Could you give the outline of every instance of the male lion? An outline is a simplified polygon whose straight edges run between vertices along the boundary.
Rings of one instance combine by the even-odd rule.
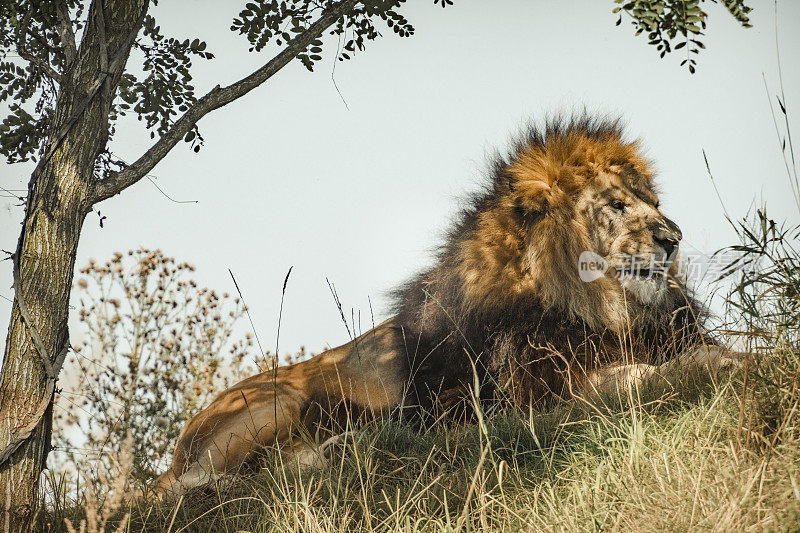
[[[210,406],[190,420],[179,436],[171,468],[156,480],[153,491],[179,493],[236,470],[267,445],[308,464],[320,455],[320,442],[366,418],[383,417],[411,406],[423,414],[442,404],[451,405],[466,394],[477,374],[482,400],[505,398],[524,409],[552,398],[601,392],[636,384],[649,375],[678,370],[675,361],[726,366],[729,352],[716,344],[703,330],[703,311],[676,276],[675,258],[682,231],[660,211],[650,162],[644,158],[637,143],[625,141],[618,122],[583,117],[552,121],[541,132],[531,127],[515,145],[509,157],[495,160],[490,185],[473,199],[449,233],[433,267],[416,276],[395,292],[395,316],[349,343],[303,362],[258,374],[221,393]],[[588,253],[603,265],[594,280],[582,280],[579,261]]]

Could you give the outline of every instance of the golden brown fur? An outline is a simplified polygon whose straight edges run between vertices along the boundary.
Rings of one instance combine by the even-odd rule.
[[[403,382],[396,377],[402,374],[403,363],[394,349],[394,323],[389,320],[353,341],[303,362],[255,375],[221,393],[210,406],[189,421],[179,436],[171,468],[157,479],[153,487],[157,495],[174,486],[175,492],[210,481],[216,475],[235,472],[261,447],[277,445],[285,458],[295,458],[308,465],[318,461],[310,445],[323,441],[339,428],[347,426],[342,417],[365,418],[384,415],[402,401]]]
[[[702,329],[702,311],[669,266],[681,236],[679,228],[660,212],[650,163],[642,156],[637,142],[626,142],[617,123],[584,118],[550,122],[542,132],[532,128],[521,137],[508,159],[497,158],[488,188],[472,200],[448,235],[434,266],[415,277],[395,292],[395,316],[354,341],[304,362],[252,377],[226,391],[186,425],[178,440],[173,465],[155,484],[155,492],[179,492],[240,468],[262,446],[277,446],[285,456],[307,464],[324,460],[326,439],[351,424],[406,408],[424,415],[470,387],[475,372],[481,383],[481,400],[490,401],[505,397],[522,408],[558,397],[629,384],[676,365],[665,360],[684,353],[691,362],[719,359],[722,349],[715,348]],[[584,251],[590,251],[608,262],[609,270],[591,282],[580,279],[578,261]],[[640,255],[652,276],[636,275],[625,260]],[[669,268],[669,275],[655,275],[659,257]]]

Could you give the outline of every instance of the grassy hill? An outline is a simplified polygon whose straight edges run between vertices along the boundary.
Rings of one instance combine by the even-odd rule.
[[[351,435],[329,468],[301,471],[267,456],[262,470],[192,492],[177,501],[142,503],[116,511],[107,528],[108,532],[129,511],[131,516],[125,531],[468,531],[484,530],[601,531],[796,531],[800,525],[800,428],[797,423],[798,390],[780,390],[780,381],[769,381],[799,359],[797,353],[788,353],[775,360],[716,381],[690,376],[670,390],[641,390],[590,405],[577,399],[562,403],[547,412],[531,412],[528,417],[502,411],[482,413],[476,424],[443,426],[426,433],[396,422],[372,426]],[[65,530],[63,509],[44,517],[54,531]],[[74,507],[66,511],[77,523],[85,511]]]

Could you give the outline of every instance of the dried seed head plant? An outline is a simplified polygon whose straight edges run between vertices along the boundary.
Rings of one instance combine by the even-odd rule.
[[[104,500],[100,500],[98,488],[89,484],[84,492],[85,510],[85,518],[81,519],[77,531],[69,518],[64,519],[68,533],[105,533],[109,520],[115,518],[116,514],[124,508],[127,484],[134,459],[132,433],[129,431],[121,443],[118,457],[108,457],[110,464],[110,470],[102,469],[98,472],[98,484],[106,491]],[[131,513],[125,513],[118,522],[114,533],[123,533],[126,529]]]
[[[78,316],[83,328],[84,340],[68,360],[55,414],[56,466],[93,483],[100,482],[96,474],[98,461],[108,469],[110,459],[119,456],[126,435],[132,435],[131,477],[136,482],[145,483],[163,468],[162,459],[168,455],[184,422],[213,398],[214,393],[259,370],[254,362],[252,334],[236,336],[233,327],[246,310],[239,298],[202,287],[190,278],[195,269],[190,263],[179,262],[157,250],[141,248],[125,254],[117,253],[103,264],[91,260],[82,270],[77,285]],[[275,360],[267,354],[258,360]]]

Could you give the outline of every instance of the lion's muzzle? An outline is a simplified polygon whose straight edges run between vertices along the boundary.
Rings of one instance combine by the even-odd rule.
[[[663,217],[650,227],[654,244],[659,246],[665,251],[665,259],[671,258],[679,243],[682,238],[682,233],[679,227],[672,221],[666,217]]]

